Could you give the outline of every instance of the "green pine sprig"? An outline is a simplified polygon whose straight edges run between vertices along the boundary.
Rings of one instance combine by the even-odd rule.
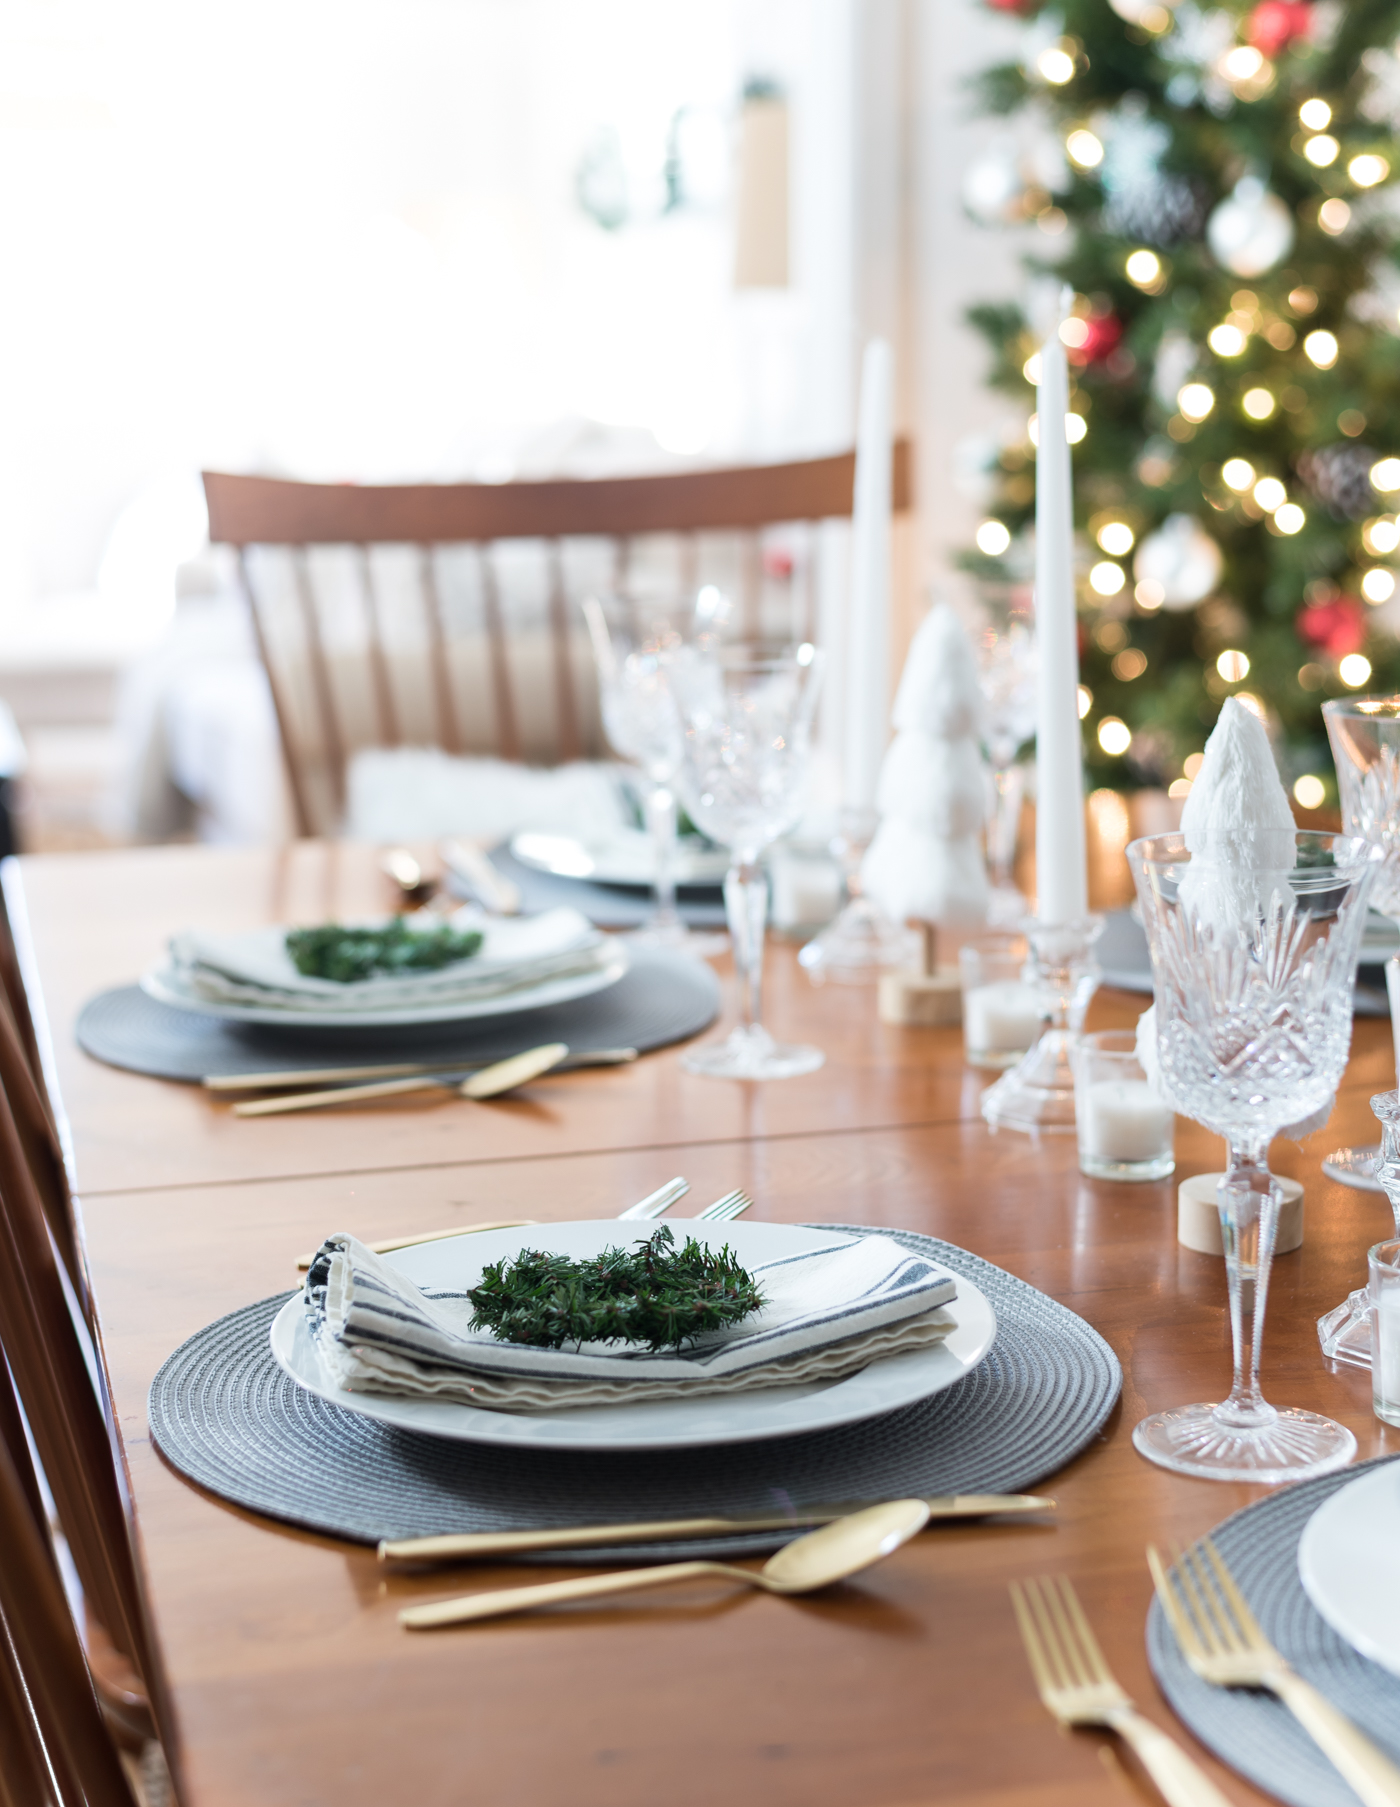
[[[630,1249],[611,1247],[583,1261],[532,1249],[488,1266],[467,1296],[474,1308],[472,1328],[489,1330],[500,1340],[550,1349],[596,1341],[646,1344],[651,1351],[678,1349],[698,1336],[737,1323],[763,1306],[763,1292],[727,1246],[717,1252],[691,1238],[677,1251],[671,1229],[665,1225]]]
[[[285,940],[286,950],[300,974],[346,984],[379,975],[421,970],[435,970],[478,953],[483,939],[480,930],[457,931],[445,924],[422,930],[410,929],[401,917],[381,928],[357,927],[334,924],[288,931]]]

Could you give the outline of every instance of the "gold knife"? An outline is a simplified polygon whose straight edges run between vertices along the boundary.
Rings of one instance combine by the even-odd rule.
[[[377,1552],[380,1562],[464,1560],[517,1554],[539,1550],[579,1548],[729,1535],[823,1525],[872,1502],[855,1504],[823,1505],[780,1514],[731,1518],[710,1517],[508,1532],[462,1534],[380,1541]],[[968,1494],[927,1498],[931,1520],[1015,1515],[1055,1511],[1055,1499],[1031,1495]]]

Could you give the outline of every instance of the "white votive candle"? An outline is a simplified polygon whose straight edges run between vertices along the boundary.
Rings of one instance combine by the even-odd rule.
[[[1376,1414],[1392,1425],[1400,1421],[1400,1288],[1387,1287],[1371,1308],[1373,1399]]]
[[[971,988],[965,992],[963,1002],[964,1037],[969,1050],[980,1053],[1026,1051],[1035,1043],[1043,1026],[1038,1007],[1037,993],[1033,987],[1013,980],[1002,980]]]
[[[1172,1110],[1148,1082],[1141,1080],[1110,1080],[1092,1082],[1085,1095],[1085,1121],[1082,1138],[1083,1152],[1096,1159],[1117,1162],[1143,1162],[1157,1159],[1171,1150],[1174,1124]]]

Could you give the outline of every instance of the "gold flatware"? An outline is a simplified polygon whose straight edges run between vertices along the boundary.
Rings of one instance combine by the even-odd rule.
[[[1400,1769],[1315,1687],[1297,1674],[1265,1636],[1229,1569],[1209,1537],[1178,1557],[1169,1574],[1154,1547],[1147,1554],[1156,1592],[1188,1665],[1198,1677],[1218,1687],[1265,1688],[1283,1702],[1367,1807],[1400,1807]]]
[[[382,1081],[371,1084],[339,1087],[235,1104],[231,1114],[242,1117],[254,1117],[303,1111],[394,1096],[429,1089],[452,1089],[464,1097],[480,1101],[500,1096],[559,1066],[570,1054],[566,1043],[554,1043],[531,1049],[479,1069],[459,1085],[439,1079],[417,1077]]]
[[[427,876],[418,860],[406,848],[395,848],[386,851],[380,858],[380,869],[401,892],[405,901],[413,908],[420,908],[432,898],[438,889],[438,881]]]
[[[200,1083],[205,1089],[218,1092],[290,1089],[311,1085],[347,1083],[404,1077],[451,1085],[474,1070],[468,1062],[461,1060],[428,1064],[404,1063],[292,1070],[273,1070],[257,1073],[205,1076]],[[623,1047],[575,1051],[558,1063],[560,1071],[584,1067],[630,1064],[640,1057],[637,1048]]]
[[[490,1592],[405,1609],[399,1613],[399,1622],[409,1629],[426,1629],[531,1610],[544,1606],[716,1575],[781,1596],[816,1590],[852,1575],[895,1551],[923,1528],[930,1514],[923,1500],[902,1500],[874,1506],[837,1520],[788,1544],[756,1571],[713,1561],[693,1561]]]
[[[373,1253],[381,1254],[404,1248],[474,1233],[534,1225],[538,1220],[521,1219],[478,1222],[365,1243]],[[654,1219],[660,1216],[689,1191],[689,1184],[683,1177],[677,1176],[618,1215],[620,1219]],[[315,1256],[309,1253],[297,1257],[298,1270],[306,1271]]]
[[[1011,1584],[1010,1591],[1017,1622],[1038,1692],[1046,1708],[1062,1726],[1095,1725],[1118,1733],[1134,1750],[1171,1807],[1231,1807],[1227,1799],[1178,1743],[1139,1713],[1131,1699],[1113,1677],[1069,1580],[1059,1577]]]
[[[853,1504],[809,1507],[795,1512],[763,1516],[707,1517],[507,1532],[492,1532],[380,1541],[378,1560],[421,1562],[478,1559],[554,1549],[583,1548],[736,1534],[828,1524],[861,1508]],[[1012,1515],[1055,1510],[1055,1500],[1036,1495],[942,1495],[924,1500],[930,1521],[974,1517]]]

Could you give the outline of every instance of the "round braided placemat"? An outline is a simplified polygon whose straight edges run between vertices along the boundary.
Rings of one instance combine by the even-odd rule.
[[[277,1366],[268,1347],[268,1326],[287,1295],[251,1305],[206,1327],[168,1358],[152,1384],[148,1409],[153,1437],[169,1461],[192,1480],[243,1507],[354,1540],[715,1514],[770,1513],[790,1504],[967,1492],[1023,1490],[1064,1465],[1095,1436],[1118,1398],[1122,1371],[1106,1341],[1074,1313],[1018,1279],[953,1245],[911,1233],[826,1225],[859,1234],[885,1234],[975,1282],[994,1306],[999,1327],[993,1349],[967,1377],[923,1403],[849,1427],[753,1443],[651,1453],[517,1450],[452,1441],[395,1429],[322,1400],[301,1388]],[[683,1554],[757,1552],[786,1541],[782,1532],[686,1544]],[[657,1560],[680,1545],[651,1545],[571,1554],[570,1560],[612,1561],[639,1552]]]
[[[83,1050],[108,1064],[171,1080],[198,1081],[207,1076],[426,1059],[472,1063],[493,1061],[532,1046],[562,1040],[576,1050],[632,1046],[643,1052],[693,1036],[708,1026],[719,1012],[719,986],[712,969],[701,961],[663,950],[637,949],[626,974],[615,985],[567,1004],[473,1021],[392,1028],[267,1026],[236,1023],[163,1005],[132,985],[101,993],[85,1005],[75,1030]]]
[[[1400,1680],[1354,1650],[1327,1625],[1305,1595],[1297,1571],[1297,1546],[1309,1518],[1328,1497],[1357,1478],[1367,1463],[1289,1487],[1231,1516],[1210,1534],[1268,1638],[1297,1671],[1324,1693],[1398,1763],[1400,1759]],[[1264,1790],[1295,1807],[1360,1807],[1359,1799],[1281,1702],[1263,1691],[1216,1688],[1198,1679],[1187,1667],[1159,1605],[1154,1600],[1147,1622],[1147,1647],[1152,1669],[1173,1710],[1217,1756]]]

